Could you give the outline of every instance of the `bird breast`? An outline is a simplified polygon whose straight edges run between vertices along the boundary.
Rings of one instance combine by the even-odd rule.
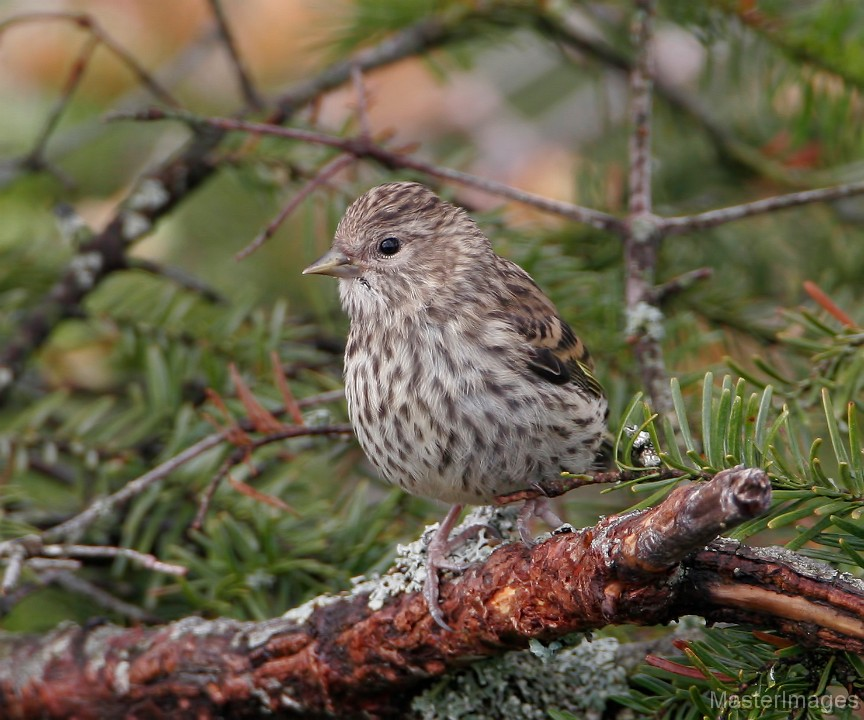
[[[448,315],[401,311],[392,307],[390,314],[378,313],[374,321],[353,315],[345,356],[345,381],[349,415],[359,441],[370,461],[385,479],[414,494],[451,502],[482,504],[497,496],[557,477],[563,469],[578,473],[590,467],[604,430],[605,399],[586,396],[574,385],[552,385],[527,369],[527,344],[500,321],[482,321],[463,312]]]

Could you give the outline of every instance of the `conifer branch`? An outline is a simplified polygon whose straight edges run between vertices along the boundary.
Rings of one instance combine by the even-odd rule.
[[[441,585],[442,607],[455,632],[443,632],[433,621],[420,593],[401,594],[371,609],[367,590],[332,598],[320,598],[277,619],[257,623],[189,618],[162,628],[65,627],[42,637],[0,637],[0,649],[9,661],[0,668],[0,693],[11,718],[65,717],[74,709],[82,718],[136,713],[157,704],[166,714],[177,710],[207,716],[229,713],[238,718],[272,711],[283,717],[402,717],[413,695],[449,669],[474,659],[525,647],[532,638],[547,641],[610,624],[658,624],[695,612],[710,620],[747,621],[778,630],[794,641],[860,652],[864,647],[864,584],[783,550],[753,550],[733,541],[717,541],[702,549],[708,537],[764,512],[770,502],[770,486],[763,471],[741,468],[720,472],[711,482],[681,487],[654,509],[601,519],[593,528],[558,534],[531,548],[519,542],[499,546],[487,559]]]
[[[277,137],[330,147],[357,158],[373,159],[388,169],[412,169],[429,176],[461,184],[483,192],[527,205],[539,210],[598,228],[619,233],[624,232],[624,223],[618,218],[604,212],[547,197],[519,189],[504,183],[422,160],[400,149],[391,149],[366,137],[346,137],[315,131],[230,118],[204,117],[181,111],[157,108],[151,108],[141,112],[115,113],[110,119],[150,122],[175,119],[194,127],[203,127]]]

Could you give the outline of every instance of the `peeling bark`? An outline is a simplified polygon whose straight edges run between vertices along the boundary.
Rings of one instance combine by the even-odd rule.
[[[400,717],[418,692],[441,674],[477,659],[524,647],[534,638],[544,641],[613,624],[649,625],[668,622],[686,614],[699,614],[710,621],[745,622],[776,629],[799,643],[864,652],[864,585],[782,549],[751,549],[728,539],[706,544],[721,531],[765,511],[770,501],[770,486],[764,472],[739,468],[720,473],[710,482],[682,486],[654,509],[604,518],[592,528],[556,535],[531,548],[519,543],[505,544],[457,578],[442,582],[440,603],[453,632],[445,632],[433,621],[420,594],[399,595],[378,611],[369,610],[366,593],[321,599],[281,618],[258,623],[188,618],[161,628],[63,627],[45,636],[0,637],[0,705],[6,718],[44,718],[173,717],[179,711],[190,717],[256,717],[266,712],[277,717]]]

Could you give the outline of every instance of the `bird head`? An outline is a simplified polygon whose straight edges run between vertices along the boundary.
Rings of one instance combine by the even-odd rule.
[[[331,250],[304,270],[303,274],[323,274],[340,278],[340,294],[349,314],[386,311],[398,307],[408,310],[428,306],[440,294],[470,278],[477,259],[492,252],[489,242],[465,211],[443,201],[428,188],[418,183],[398,182],[375,187],[357,199],[347,210],[337,228]]]

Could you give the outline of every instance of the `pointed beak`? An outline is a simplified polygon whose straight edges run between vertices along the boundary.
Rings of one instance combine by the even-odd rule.
[[[362,269],[351,259],[342,253],[332,249],[305,269],[303,270],[303,274],[317,274],[328,275],[340,278],[353,278],[357,277],[362,273]]]

